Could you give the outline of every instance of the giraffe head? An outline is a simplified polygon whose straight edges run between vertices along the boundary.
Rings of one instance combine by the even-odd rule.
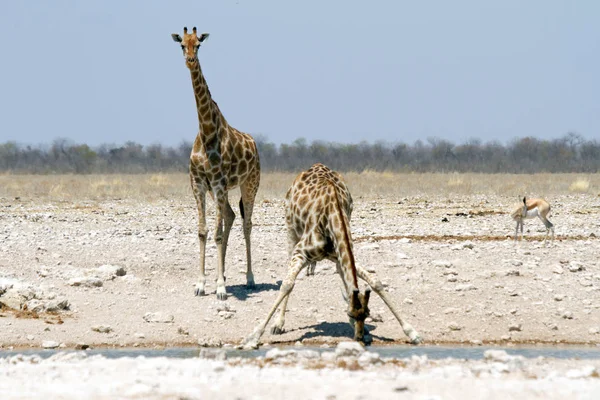
[[[370,311],[368,307],[368,304],[370,296],[370,289],[366,289],[364,294],[360,294],[358,289],[354,289],[349,304],[348,315],[354,322],[354,327],[355,331],[354,336],[354,340],[359,341],[364,341],[364,326],[365,320],[369,315]]]
[[[203,33],[199,36],[197,35],[197,31],[196,27],[193,27],[192,33],[188,33],[187,27],[184,27],[183,38],[178,34],[174,34],[171,35],[174,41],[180,43],[186,63],[188,68],[194,66],[194,64],[198,62],[198,50],[202,42],[208,38],[209,34],[207,33]]]

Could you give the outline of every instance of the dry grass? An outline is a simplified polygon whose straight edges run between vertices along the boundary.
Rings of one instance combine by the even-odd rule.
[[[474,194],[507,196],[517,198],[522,195],[546,197],[563,194],[594,194],[589,188],[600,187],[600,174],[593,174],[583,177],[577,174],[539,174],[531,175],[456,173],[397,173],[366,171],[361,173],[352,172],[343,174],[355,198],[376,199],[382,197],[401,198],[409,196],[437,196],[470,195]],[[150,201],[169,199],[179,200],[192,197],[188,175],[183,173],[176,174],[149,174],[129,175],[125,174],[103,175],[0,175],[0,198],[12,199],[18,197],[25,199],[38,198],[57,201],[119,199],[125,199]],[[261,186],[258,196],[259,202],[268,199],[283,199],[296,174],[292,173],[264,173],[261,178]],[[234,192],[233,197],[239,196]]]
[[[569,191],[576,193],[587,193],[589,190],[590,186],[590,182],[588,179],[584,178],[577,178],[569,187]]]

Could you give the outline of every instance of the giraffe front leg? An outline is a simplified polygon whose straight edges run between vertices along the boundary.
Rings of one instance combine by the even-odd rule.
[[[280,289],[278,297],[264,320],[256,327],[252,333],[244,339],[242,343],[243,347],[247,349],[254,348],[258,348],[259,342],[270,320],[283,300],[289,296],[293,288],[298,274],[306,264],[306,258],[301,250],[296,250],[292,259],[289,271]]]
[[[418,332],[407,322],[403,320],[400,314],[384,289],[382,284],[375,275],[371,274],[361,267],[357,266],[356,268],[358,276],[369,284],[370,287],[377,293],[387,306],[400,324],[405,334],[410,340],[412,344],[418,344],[422,342],[422,339]]]
[[[214,195],[217,204],[215,238],[215,242],[217,249],[218,256],[217,275],[217,287],[216,292],[218,300],[227,300],[227,295],[225,286],[224,265],[226,249],[225,251],[224,249],[223,215],[226,207],[225,195],[222,191]]]
[[[282,305],[280,309],[280,313],[278,319],[272,327],[271,329],[271,333],[274,334],[281,334],[284,332],[285,316],[286,310],[290,295],[287,295],[284,300]]]
[[[241,188],[240,210],[242,215],[243,223],[243,230],[246,248],[247,263],[246,280],[247,289],[253,289],[256,287],[252,268],[251,245],[252,219],[255,197],[258,189],[259,179],[259,171],[256,176],[248,179],[248,180]]]
[[[206,280],[205,271],[205,254],[207,235],[206,221],[205,217],[206,195],[206,189],[199,177],[195,177],[193,173],[190,173],[192,188],[197,205],[198,217],[198,227],[199,249],[199,275],[197,283],[195,285],[195,290],[194,292],[196,296],[201,296],[205,295],[205,284]]]

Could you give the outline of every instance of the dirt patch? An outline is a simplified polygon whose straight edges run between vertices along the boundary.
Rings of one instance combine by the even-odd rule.
[[[480,235],[482,236],[470,235],[463,236],[445,235],[441,236],[435,235],[392,235],[390,236],[362,236],[354,238],[355,243],[374,241],[386,241],[408,239],[417,241],[440,242],[452,242],[475,241],[505,241],[513,239],[513,235],[494,236],[490,235]],[[582,235],[567,236],[561,235],[555,235],[555,241],[569,241],[594,240],[598,238],[594,235],[590,235],[586,236]],[[543,242],[545,238],[544,236],[527,236],[525,241]],[[518,241],[521,241],[520,236]]]
[[[194,297],[194,286],[200,272],[196,205],[189,191],[173,187],[172,196],[145,202],[142,198],[97,200],[71,193],[73,200],[54,200],[21,194],[34,200],[24,203],[5,196],[1,229],[0,276],[29,282],[37,287],[51,288],[69,300],[71,310],[58,316],[21,314],[0,310],[0,346],[40,346],[46,339],[72,346],[82,342],[92,346],[124,346],[237,345],[267,313],[277,296],[281,283],[288,273],[289,259],[283,193],[261,192],[253,213],[252,255],[256,289],[246,289],[246,253],[239,210],[230,236],[225,268],[228,298],[224,303],[215,299],[217,253],[214,241],[214,204],[207,200],[207,226],[210,233],[206,248],[207,296]],[[583,194],[556,195],[552,199],[556,240],[544,247],[545,228],[537,219],[525,222],[525,240],[513,244],[514,222],[498,210],[510,210],[516,196],[474,195],[430,195],[418,214],[410,215],[412,197],[397,204],[404,196],[362,193],[356,190],[351,225],[357,264],[374,271],[407,321],[430,343],[600,343],[600,239],[600,226],[587,215],[573,212],[600,206],[600,197]],[[351,337],[339,279],[331,262],[318,263],[315,276],[299,276],[289,302],[283,335],[264,334],[263,342],[282,343],[333,344]],[[373,321],[366,322],[376,344],[407,343],[398,322],[376,295],[371,296]],[[128,273],[87,286],[72,286],[66,278],[70,270],[89,270],[106,264],[123,267]],[[447,214],[465,210],[479,212],[471,218],[449,217],[449,222],[439,221]],[[165,322],[150,323],[143,319],[147,313],[163,313]],[[100,324],[112,328],[103,333],[91,330]],[[494,209],[476,208],[479,204],[494,205]],[[42,216],[33,219],[27,216],[38,213]]]

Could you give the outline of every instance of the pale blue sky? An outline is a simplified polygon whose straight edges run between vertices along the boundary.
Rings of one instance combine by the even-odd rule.
[[[505,141],[524,136],[555,138],[574,130],[589,139],[600,138],[600,1],[511,0],[497,1],[326,1],[227,0],[211,1],[130,1],[0,1],[0,45],[3,51],[0,66],[0,142],[14,140],[26,144],[48,143],[60,136],[91,145],[126,142],[177,144],[184,139],[192,141],[198,129],[190,78],[179,47],[169,35],[191,26],[212,34],[200,50],[200,60],[212,93],[230,124],[245,132],[263,135],[275,143],[290,142],[297,138],[343,142],[386,140],[407,142],[434,137],[460,142],[470,138]]]

